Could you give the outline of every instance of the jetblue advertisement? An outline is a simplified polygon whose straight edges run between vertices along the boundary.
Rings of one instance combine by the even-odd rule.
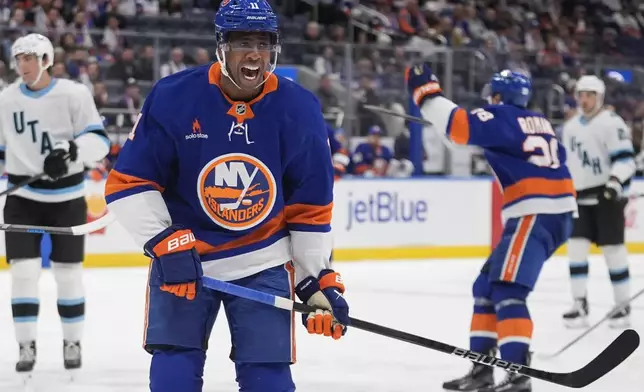
[[[465,237],[471,245],[488,244],[490,240],[490,231],[484,228],[491,226],[491,196],[489,181],[424,179],[354,179],[346,178],[335,183],[334,191],[335,196],[332,225],[336,248],[388,248],[404,246],[458,245],[463,243]]]

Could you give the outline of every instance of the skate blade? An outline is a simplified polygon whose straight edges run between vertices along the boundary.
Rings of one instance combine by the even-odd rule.
[[[630,327],[631,326],[630,319],[629,317],[624,317],[622,318],[613,320],[609,320],[609,327],[613,329],[625,329]]]
[[[589,327],[589,322],[587,317],[582,317],[584,318],[580,318],[573,320],[565,320],[564,318],[564,324],[566,328],[571,329],[584,329]]]
[[[80,376],[80,368],[76,368],[78,369],[66,369],[66,374],[68,378],[68,381],[73,383],[74,382],[78,380]]]

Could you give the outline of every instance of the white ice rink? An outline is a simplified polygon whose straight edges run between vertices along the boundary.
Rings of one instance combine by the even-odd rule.
[[[142,392],[147,390],[149,356],[141,349],[146,270],[137,269],[90,269],[86,271],[87,300],[86,337],[84,341],[84,367],[74,383],[67,382],[62,366],[62,337],[56,306],[55,286],[50,272],[45,272],[41,280],[41,307],[38,342],[38,358],[31,392]],[[339,263],[335,266],[344,276],[352,316],[467,348],[471,307],[470,286],[481,265],[481,261],[465,260],[415,261]],[[427,392],[442,391],[441,384],[444,380],[463,375],[471,365],[467,361],[438,352],[352,329],[341,341],[310,335],[298,324],[297,364],[291,368],[299,391],[310,392]],[[567,330],[561,324],[561,314],[571,306],[567,268],[565,261],[553,259],[546,266],[529,304],[535,324],[533,350],[548,353],[559,348],[580,332]],[[14,369],[17,352],[11,320],[9,274],[3,270],[0,278],[0,392],[25,391]],[[222,311],[212,336],[205,372],[205,391],[236,391],[233,364],[228,360],[229,340],[226,322]],[[562,372],[574,370],[586,364],[619,334],[604,325],[555,360],[534,362],[533,367]],[[640,349],[615,370],[584,390],[598,392],[644,392],[644,347]],[[591,276],[589,282],[592,321],[602,318],[612,306],[612,292],[603,261],[596,257],[591,260]],[[632,291],[644,288],[644,257],[632,257]],[[633,328],[644,335],[644,297],[640,297],[633,305]],[[534,380],[534,392],[564,391],[568,389]]]

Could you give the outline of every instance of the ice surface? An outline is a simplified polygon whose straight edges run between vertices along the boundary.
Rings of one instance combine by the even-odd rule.
[[[72,384],[68,382],[62,366],[62,337],[56,309],[56,292],[51,272],[44,272],[41,280],[41,308],[38,345],[38,358],[31,391],[62,392],[141,392],[147,390],[147,375],[150,358],[141,348],[145,288],[147,271],[139,268],[127,269],[90,269],[86,271],[87,300],[86,335],[84,342],[84,367]],[[481,261],[465,260],[338,263],[335,268],[343,273],[353,316],[467,348],[471,307],[470,286],[481,265]],[[441,382],[464,374],[470,368],[467,361],[438,352],[352,329],[341,341],[310,335],[298,324],[298,363],[292,368],[299,391],[312,392],[332,390],[342,392],[441,392]],[[564,259],[553,259],[546,266],[529,304],[535,322],[534,351],[554,352],[580,332],[563,328],[560,315],[571,306],[567,266]],[[17,351],[11,320],[9,274],[5,271],[0,273],[0,383],[1,392],[26,390],[14,370]],[[213,331],[205,374],[205,391],[236,391],[233,365],[227,358],[230,345],[223,311]],[[574,370],[586,364],[617,336],[618,332],[602,326],[555,360],[533,362],[534,367],[562,372]],[[644,348],[640,348],[634,355],[614,371],[584,390],[598,392],[641,392],[644,387]],[[591,322],[603,317],[612,307],[612,291],[605,266],[600,257],[591,258],[590,290]],[[644,256],[632,256],[632,287],[634,292],[644,287]],[[633,305],[633,328],[644,335],[644,297],[640,297]],[[568,389],[535,380],[534,392],[554,392]]]

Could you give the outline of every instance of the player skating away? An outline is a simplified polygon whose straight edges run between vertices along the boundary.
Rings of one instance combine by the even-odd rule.
[[[558,143],[551,125],[542,115],[526,109],[531,93],[531,83],[525,76],[505,70],[494,75],[489,84],[489,105],[469,113],[442,95],[441,87],[428,65],[411,68],[408,75],[408,87],[424,118],[433,123],[436,129],[442,129],[454,143],[480,146],[503,188],[503,209],[504,229],[502,238],[489,257],[473,285],[474,307],[470,336],[470,350],[488,354],[499,348],[502,359],[521,364],[529,363],[529,348],[533,327],[526,301],[536,282],[544,263],[569,236],[572,230],[573,215],[577,209],[573,184],[568,170],[565,165],[565,150]],[[472,370],[464,377],[442,384],[446,390],[498,392],[531,392],[531,383],[528,377],[511,373],[500,384],[494,385],[493,368],[475,363]]]
[[[348,306],[342,295],[344,288],[340,275],[329,268],[332,240],[330,230],[334,174],[326,127],[317,98],[293,82],[273,74],[280,49],[277,18],[265,0],[224,0],[215,17],[218,62],[171,75],[159,81],[147,98],[140,117],[107,180],[106,197],[110,209],[151,258],[145,329],[145,349],[152,354],[149,385],[153,392],[200,392],[209,334],[222,303],[228,319],[232,343],[230,358],[234,361],[239,389],[247,392],[295,391],[289,365],[295,362],[293,313],[202,288],[200,278],[204,275],[291,299],[294,288],[301,300],[325,311],[303,316],[309,332],[340,338],[348,325]]]
[[[588,256],[592,242],[600,247],[607,263],[614,292],[614,299],[617,304],[630,298],[630,287],[628,255],[625,243],[625,219],[624,210],[628,200],[624,196],[636,171],[630,130],[621,117],[612,111],[602,108],[606,84],[596,76],[587,75],[580,78],[576,85],[576,97],[580,111],[563,125],[562,141],[568,153],[570,169],[578,196],[579,216],[575,221],[572,236],[568,244],[572,292],[574,300],[573,309],[563,315],[566,325],[572,327],[587,326],[588,305],[587,297]],[[629,323],[630,305],[612,316],[608,323],[614,327],[626,327]]]
[[[10,187],[44,171],[49,178],[31,183],[7,197],[4,209],[4,222],[29,225],[70,227],[86,223],[87,215],[84,187],[84,165],[103,159],[108,153],[110,143],[90,92],[84,85],[67,80],[51,78],[49,71],[54,57],[53,46],[47,38],[39,34],[31,34],[17,39],[12,46],[12,55],[23,82],[13,84],[0,93],[0,144]],[[41,267],[40,234],[5,232],[7,259],[9,263],[12,281],[12,310],[16,336],[20,349],[16,370],[20,372],[32,371],[36,358],[36,324],[39,311],[38,285]],[[81,366],[80,342],[85,311],[84,289],[82,279],[82,262],[84,258],[84,236],[70,236],[52,235],[51,267],[57,284],[58,312],[62,321],[64,362],[65,369],[73,369]]]

